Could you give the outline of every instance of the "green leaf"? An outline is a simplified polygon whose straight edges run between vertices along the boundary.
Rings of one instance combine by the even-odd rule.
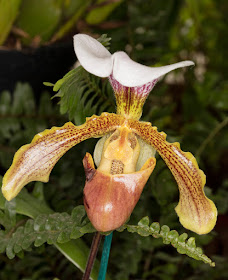
[[[28,114],[33,114],[35,109],[35,101],[33,97],[33,92],[31,87],[27,84],[17,83],[14,93],[14,97],[12,105],[11,113],[17,115],[17,116],[23,113]]]
[[[58,40],[65,36],[65,35],[69,33],[70,30],[72,30],[81,16],[83,15],[87,8],[89,8],[90,4],[91,4],[92,0],[76,0],[78,1],[72,0],[66,0],[68,1],[64,1],[65,6],[63,12],[64,16],[68,18],[69,18],[63,25],[62,24],[52,38],[53,41]]]
[[[8,236],[8,240],[6,248],[7,257],[11,258],[15,257],[16,254],[23,250],[28,250],[33,244],[37,247],[41,245],[46,242],[49,244],[64,243],[69,242],[71,238],[80,238],[83,234],[93,232],[95,231],[88,219],[85,225],[85,220],[82,220],[86,213],[82,210],[82,206],[77,206],[73,211],[73,216],[65,213],[42,214],[37,216],[34,220],[30,219],[26,222],[24,226],[18,227],[12,235]]]
[[[13,227],[16,223],[16,202],[14,199],[10,201],[5,201],[5,214],[6,218],[8,221],[8,226],[6,227]]]
[[[203,262],[208,264],[213,267],[215,266],[215,263],[205,255],[203,253],[202,249],[196,246],[195,242],[195,238],[191,237],[187,240],[188,234],[184,233],[180,235],[175,230],[171,230],[166,224],[160,227],[159,223],[153,222],[149,227],[149,218],[145,217],[139,221],[138,226],[125,224],[119,229],[116,230],[121,231],[125,229],[129,232],[133,233],[137,232],[140,236],[147,236],[151,235],[156,238],[162,238],[164,244],[169,244],[171,243],[173,247],[175,247],[180,254],[185,254],[194,259],[203,261]]]
[[[55,84],[48,82],[43,82],[44,85],[49,87],[53,87]]]
[[[71,262],[82,271],[84,271],[86,266],[89,253],[89,249],[82,240],[78,238],[85,234],[80,232],[80,224],[85,225],[84,217],[85,215],[85,210],[83,211],[84,206],[79,206],[73,209],[71,217],[72,221],[72,225],[71,238],[75,238],[77,240],[71,240],[66,243],[55,243],[58,236],[64,226],[63,221],[67,216],[65,212],[60,220],[60,226],[58,223],[55,225],[53,221],[51,223],[53,227],[55,226],[60,229],[54,232],[46,230],[47,225],[50,226],[50,221],[45,220],[48,216],[50,219],[53,212],[43,201],[41,201],[35,198],[24,189],[23,189],[19,195],[15,198],[16,204],[16,213],[25,215],[34,219],[35,220],[28,220],[24,227],[18,227],[10,238],[4,231],[0,230],[0,251],[2,254],[5,250],[9,258],[14,258],[15,255],[22,254],[22,249],[26,248],[27,251],[34,242],[34,246],[38,247],[45,243],[52,244]],[[98,278],[99,264],[97,260],[96,260],[91,276],[94,280]],[[5,199],[0,192],[0,209],[5,209]],[[28,236],[28,240],[23,242],[24,236]],[[0,186],[2,179],[0,175]],[[1,220],[1,212],[0,213],[0,222]]]
[[[43,183],[41,182],[35,182],[35,183],[34,187],[33,192],[32,191],[34,197],[41,201],[44,201],[43,185]]]
[[[26,189],[23,189],[18,196],[17,196],[15,200],[16,206],[16,212],[20,214],[25,215],[29,217],[34,218],[43,213],[45,214],[48,213],[53,213],[53,212],[44,202],[37,199],[28,193]],[[5,201],[6,201],[1,192],[0,195],[0,209],[5,209]]]
[[[29,45],[36,35],[43,41],[46,41],[50,39],[57,27],[60,21],[61,17],[61,2],[58,0],[23,0],[20,11],[17,21],[17,26],[27,33],[29,34],[29,38],[24,38],[23,42]]]
[[[151,235],[156,238],[157,238],[161,237],[159,235],[160,228],[160,224],[157,222],[153,222],[150,227],[150,231],[151,230],[153,234]]]
[[[0,3],[0,45],[2,45],[7,37],[10,31],[12,25],[17,16],[21,0],[1,0]]]
[[[139,228],[140,227],[138,231],[138,235],[139,234],[142,236],[149,236],[149,217],[145,216],[147,217],[142,218],[138,223]]]
[[[80,229],[80,232],[84,234],[87,233],[91,233],[96,232],[96,230],[90,222],[84,226]]]
[[[10,92],[6,91],[3,91],[0,96],[0,115],[4,116],[5,115],[9,113],[10,111],[11,101],[11,97]]]
[[[141,227],[148,227],[149,225],[149,217],[147,216],[143,218],[138,222],[138,225]]]
[[[87,263],[87,259],[89,254],[89,249],[81,239],[76,239],[78,240],[73,240],[69,242],[61,244],[57,244],[55,245],[58,250],[69,260],[77,267],[82,271],[84,272],[85,270],[85,264]],[[90,276],[93,280],[97,280],[98,279],[99,267],[99,263],[96,259]],[[106,279],[108,280],[110,279],[108,275],[107,274]]]
[[[95,8],[89,12],[86,18],[86,20],[88,24],[98,24],[104,21],[109,15],[112,11],[120,5],[123,0],[107,3],[106,2],[105,0],[100,0],[96,1],[98,7],[95,6]],[[106,3],[103,3],[104,2]]]
[[[83,224],[83,221],[82,221],[85,217],[86,216],[86,212],[84,206],[83,205],[75,207],[72,211],[71,216],[77,226],[80,226],[78,225]]]

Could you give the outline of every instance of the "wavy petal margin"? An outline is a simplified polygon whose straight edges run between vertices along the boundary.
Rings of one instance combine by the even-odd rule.
[[[76,126],[69,122],[60,128],[54,127],[49,130],[46,130],[36,135],[33,139],[31,143],[23,146],[18,150],[14,157],[12,165],[6,173],[3,179],[2,192],[6,199],[9,200],[13,199],[25,185],[32,181],[38,181],[47,182],[51,171],[59,159],[71,148],[77,144],[89,138],[98,137],[102,136],[106,133],[114,130],[124,122],[124,119],[120,115],[104,113],[100,116],[93,116],[87,119],[85,123],[80,126]]]
[[[150,123],[144,123],[132,120],[129,120],[129,125],[137,135],[138,135],[149,144],[155,148],[164,160],[174,176],[179,187],[180,195],[179,203],[175,209],[179,217],[181,223],[184,227],[193,231],[199,234],[205,234],[211,231],[215,225],[217,217],[217,210],[213,202],[205,196],[203,189],[206,182],[206,177],[202,170],[200,170],[195,158],[191,153],[181,151],[179,143],[168,143],[166,140],[166,134],[162,132],[158,132],[156,127],[152,127]]]

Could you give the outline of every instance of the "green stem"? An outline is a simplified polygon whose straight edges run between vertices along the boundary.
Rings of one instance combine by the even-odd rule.
[[[101,262],[100,267],[98,278],[98,280],[105,280],[106,276],[107,269],[109,257],[111,246],[113,234],[113,232],[112,231],[109,235],[105,236],[105,239],[103,247]]]

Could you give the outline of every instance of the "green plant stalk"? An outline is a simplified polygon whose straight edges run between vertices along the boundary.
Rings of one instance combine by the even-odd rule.
[[[113,232],[112,231],[109,235],[105,236],[105,239],[103,247],[101,262],[100,267],[98,278],[98,280],[105,280],[106,276],[107,269],[109,257],[111,246],[113,234]]]

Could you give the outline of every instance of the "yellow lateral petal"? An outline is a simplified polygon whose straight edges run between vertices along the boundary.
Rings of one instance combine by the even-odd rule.
[[[54,127],[49,130],[46,130],[36,135],[33,139],[31,143],[23,146],[18,150],[14,157],[13,162],[10,168],[6,173],[3,179],[2,192],[6,199],[10,200],[16,196],[19,193],[23,186],[32,181],[38,181],[47,182],[51,171],[58,160],[73,146],[89,138],[102,136],[106,133],[111,131],[123,123],[123,117],[112,114],[104,113],[100,116],[94,116],[87,118],[86,123],[80,126],[76,126],[69,122],[62,127]]]
[[[215,225],[217,217],[217,210],[213,202],[205,196],[203,189],[206,182],[206,177],[202,170],[199,169],[196,160],[192,154],[188,152],[184,152],[180,149],[180,145],[177,143],[168,143],[166,140],[165,134],[157,132],[157,128],[152,127],[150,123],[144,123],[132,120],[127,121],[132,130],[144,140],[155,148],[164,160],[174,176],[178,184],[180,193],[180,199],[176,209],[175,209],[183,226],[199,234],[205,234],[211,231]]]

